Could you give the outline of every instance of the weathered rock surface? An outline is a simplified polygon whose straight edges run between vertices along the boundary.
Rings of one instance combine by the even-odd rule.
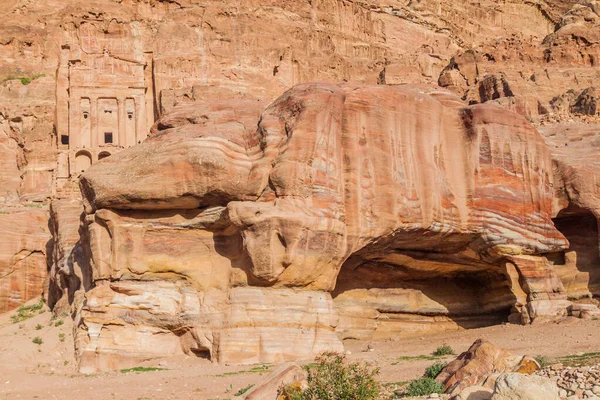
[[[558,387],[549,379],[541,376],[518,374],[520,373],[507,373],[499,376],[496,381],[493,394],[490,400],[537,400],[541,399],[556,400],[560,400]]]
[[[53,138],[54,102],[54,80],[48,77],[40,77],[27,86],[16,80],[5,81],[0,73],[0,312],[8,311],[32,299],[42,295],[47,274],[47,243],[50,239],[48,224],[48,206],[42,203],[52,195],[52,171],[54,167],[56,151]]]
[[[307,380],[307,372],[295,363],[285,363],[266,376],[261,383],[251,389],[244,398],[246,400],[273,400],[278,398],[278,394],[281,388],[286,385],[301,385]]]
[[[493,394],[493,389],[481,386],[469,386],[461,391],[458,395],[453,398],[453,400],[490,400]]]
[[[33,298],[40,297],[44,290],[44,284],[47,274],[46,264],[47,244],[51,238],[47,223],[47,210],[40,207],[6,207],[0,209],[0,312],[5,312],[22,304]]]
[[[546,0],[532,1],[289,1],[199,2],[195,0],[155,1],[8,0],[0,33],[0,201],[2,210],[35,204],[44,215],[16,228],[17,216],[11,210],[4,236],[5,270],[22,270],[14,252],[34,248],[30,268],[0,290],[10,308],[39,295],[49,259],[48,301],[58,311],[82,311],[78,348],[84,370],[116,368],[150,357],[191,352],[225,362],[288,360],[324,349],[339,349],[341,337],[376,338],[402,333],[466,328],[507,321],[523,323],[572,315],[585,318],[596,313],[591,297],[600,295],[598,152],[599,9],[597,1]],[[112,141],[113,126],[123,132],[135,121],[136,136],[121,142],[84,144],[78,119],[93,119],[94,137]],[[93,163],[83,183],[88,217],[82,217],[77,175]],[[291,86],[317,80],[353,84],[300,86],[264,108]],[[83,146],[79,164],[63,156],[74,142]],[[148,140],[130,151],[113,154],[145,137],[147,126],[158,120]],[[128,98],[132,91],[143,93],[148,105],[144,112]],[[385,87],[399,83],[440,84],[459,97],[429,86]],[[278,308],[276,322],[267,311],[287,301],[296,312]],[[112,99],[119,108],[103,110],[95,100]],[[281,326],[281,322],[301,316],[302,322]],[[118,109],[120,123],[108,118]],[[541,138],[528,122],[540,125]],[[136,84],[119,81],[130,75]],[[67,96],[81,90],[81,98]]]
[[[569,241],[570,245],[568,250],[548,257],[570,298],[581,299],[600,295],[600,256],[598,234],[598,225],[600,190],[597,183],[600,178],[600,129],[598,125],[591,125],[578,122],[566,122],[540,128],[551,151],[555,166],[555,175],[557,179],[555,186],[554,224],[565,236]]]
[[[525,358],[514,355],[503,349],[498,347],[487,341],[479,339],[465,352],[459,355],[455,360],[451,362],[441,371],[436,380],[444,385],[444,392],[452,394],[459,394],[465,389],[472,386],[484,385],[489,388],[491,382],[495,380],[494,374],[517,371],[520,367]]]
[[[152,136],[145,143],[117,154],[90,168],[82,177],[94,288],[88,292],[82,315],[81,345],[83,369],[114,367],[139,352],[159,351],[171,355],[190,331],[198,349],[223,362],[261,362],[291,358],[285,349],[294,348],[293,355],[309,355],[328,346],[340,346],[332,331],[337,327],[342,337],[391,333],[416,326],[425,315],[433,329],[446,328],[467,316],[472,326],[490,323],[489,313],[506,315],[534,298],[559,299],[562,287],[539,254],[563,250],[568,243],[551,222],[553,192],[550,154],[541,137],[522,117],[493,106],[466,106],[450,93],[408,87],[307,84],[294,87],[269,106],[260,117],[243,101],[204,105],[202,116],[185,119],[174,117],[159,121]],[[283,294],[290,305],[309,296],[316,308],[300,308],[300,313],[315,314],[321,323],[312,328],[315,338],[307,348],[274,338],[295,338],[304,328],[295,325],[290,332],[267,318],[253,328],[243,328],[226,309],[253,307],[260,292],[260,303],[275,304]],[[166,289],[175,303],[168,307],[162,303],[150,306],[153,315],[178,315],[169,325],[159,324],[165,335],[153,335],[173,344],[136,350],[113,335],[132,334],[131,320],[153,332],[158,324],[134,299],[145,298]],[[263,348],[246,343],[247,355],[225,338],[240,335],[251,341],[263,336],[261,325],[273,343]],[[477,282],[480,291],[471,292],[460,289],[468,282]],[[516,269],[521,274],[523,286],[510,275]],[[130,310],[123,314],[123,303],[133,301]],[[289,311],[281,310],[283,322],[291,317]],[[328,292],[334,290],[336,313]],[[235,293],[256,293],[249,297]]]
[[[90,255],[87,247],[82,246],[80,233],[83,214],[83,207],[81,199],[73,198],[60,199],[55,197],[50,206],[50,227],[52,235],[51,266],[49,273],[49,291],[47,295],[48,304],[58,313],[63,311],[72,312],[77,310],[83,299],[84,292],[90,289],[92,284],[91,270],[89,264]]]

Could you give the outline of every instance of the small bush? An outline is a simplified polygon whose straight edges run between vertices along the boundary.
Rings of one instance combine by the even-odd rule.
[[[254,387],[254,384],[251,384],[243,388],[239,389],[235,395],[236,396],[242,396],[244,394],[253,387]]]
[[[422,396],[429,395],[435,393],[443,393],[443,384],[436,382],[433,378],[427,377],[423,377],[412,381],[408,386],[404,392],[404,396]]]
[[[65,334],[63,333],[59,333],[58,338],[59,336],[59,341],[62,342],[66,341],[65,340]]]
[[[43,340],[39,337],[35,337],[32,341],[34,344],[41,345],[43,342]]]
[[[283,386],[279,391],[278,399],[283,400],[302,400],[306,399],[300,383],[296,382],[289,385]]]
[[[64,322],[61,318],[61,320],[59,320],[56,322],[55,322],[54,326],[56,327],[60,326],[64,324]]]
[[[446,364],[441,362],[437,362],[425,369],[424,377],[428,377],[434,379],[439,375],[441,371],[445,368]]]
[[[20,76],[22,77],[14,76],[7,76],[2,82],[13,80],[18,80],[20,81],[22,85],[27,85],[31,83],[34,80],[45,76],[45,74],[34,74],[36,75],[28,76]]]
[[[24,321],[35,316],[36,312],[40,313],[43,312],[43,308],[44,304],[43,298],[40,298],[38,302],[34,304],[27,306],[21,306],[16,310],[16,314],[11,316],[11,322],[16,323]]]
[[[318,356],[315,363],[305,367],[308,373],[307,386],[303,391],[298,385],[288,385],[281,390],[284,399],[291,400],[372,400],[377,398],[380,390],[379,385],[375,378],[379,372],[378,368],[373,368],[363,362],[348,363],[344,355],[333,352],[326,352]]]
[[[35,328],[36,330],[40,330],[44,327],[40,324],[37,324]]]
[[[449,345],[445,344],[443,345],[438,347],[432,354],[435,356],[454,355],[455,353],[454,351]]]
[[[544,356],[539,355],[534,357],[535,361],[539,364],[541,368],[544,368],[550,365],[551,363],[550,357]]]

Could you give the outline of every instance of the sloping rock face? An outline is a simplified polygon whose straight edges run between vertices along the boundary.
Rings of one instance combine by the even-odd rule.
[[[527,34],[527,29],[505,36],[475,44],[470,48],[453,56],[450,62],[440,74],[439,84],[453,91],[471,103],[492,102],[526,116],[532,120],[545,122],[558,122],[577,114],[597,115],[595,87],[599,78],[598,59],[600,48],[600,7],[598,1],[587,1],[576,4],[559,16],[553,12],[560,8],[554,1],[550,8],[541,3],[536,4],[540,11],[554,27],[553,31],[539,36],[540,31]]]
[[[400,86],[307,84],[293,87],[261,113],[246,100],[205,103],[192,118],[169,118],[159,122],[148,141],[97,163],[83,175],[81,183],[88,215],[86,219],[94,288],[87,292],[77,339],[83,371],[131,365],[138,357],[170,355],[183,351],[230,363],[271,362],[312,355],[323,349],[341,349],[338,336],[383,335],[416,326],[444,329],[465,317],[472,326],[490,323],[489,314],[521,313],[532,293],[549,301],[562,297],[564,289],[540,254],[559,252],[569,244],[552,223],[554,184],[551,156],[541,136],[520,116],[491,105],[466,106],[449,92]]]
[[[47,275],[46,264],[47,244],[51,238],[47,223],[47,211],[41,207],[10,207],[0,208],[0,313],[12,309],[29,300],[40,296],[44,291],[44,282]]]
[[[539,130],[544,136],[553,155],[555,176],[557,177],[555,187],[555,204],[553,208],[554,224],[570,242],[569,250],[548,257],[563,284],[571,299],[589,299],[600,295],[600,257],[598,231],[600,188],[598,184],[600,180],[600,128],[596,125],[585,124],[580,122],[567,122],[543,127]]]
[[[47,272],[47,252],[50,239],[48,224],[49,214],[47,205],[43,202],[52,195],[52,173],[55,163],[55,143],[53,139],[54,101],[54,81],[47,77],[41,77],[28,85],[22,85],[20,81],[12,80],[4,82],[0,74],[0,290],[0,312],[5,312],[42,295]]]

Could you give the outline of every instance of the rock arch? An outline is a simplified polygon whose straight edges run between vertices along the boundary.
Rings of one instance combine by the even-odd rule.
[[[600,252],[598,222],[596,217],[591,210],[573,205],[569,205],[568,207],[560,211],[553,220],[555,226],[569,241],[569,247],[566,251],[555,254],[550,260],[564,284],[570,298],[576,299],[584,297],[600,296]]]
[[[111,154],[111,153],[107,151],[103,151],[98,154],[98,161],[99,161],[110,156]]]
[[[91,153],[85,150],[81,150],[76,153],[75,162],[75,169],[76,173],[80,173],[85,172],[85,170],[91,166],[92,162],[92,158]]]

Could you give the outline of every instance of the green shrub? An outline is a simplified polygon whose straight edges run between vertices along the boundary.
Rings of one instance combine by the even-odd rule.
[[[35,344],[41,345],[43,342],[43,341],[40,337],[36,337],[31,341]]]
[[[44,327],[40,324],[37,324],[35,328],[36,330],[40,330]]]
[[[438,347],[432,354],[435,356],[454,355],[455,353],[454,351],[449,345],[445,344],[443,345]]]
[[[278,399],[287,400],[303,400],[307,398],[303,392],[301,384],[300,385],[298,382],[283,386],[279,391],[278,395]]]
[[[16,76],[7,76],[2,82],[13,80],[18,80],[20,81],[22,85],[27,85],[29,84],[34,80],[45,76],[45,74],[34,74],[36,75],[28,76],[20,76],[22,77]]]
[[[61,318],[61,320],[59,320],[56,322],[55,322],[54,326],[56,327],[60,326],[64,324],[64,322]]]
[[[27,306],[21,306],[16,310],[16,314],[11,316],[12,323],[16,323],[24,321],[35,316],[36,312],[40,313],[43,312],[43,308],[44,304],[43,298],[40,298],[38,302],[34,304]]]
[[[58,338],[59,336],[59,341],[62,342],[66,341],[65,340],[65,334],[63,333],[59,333]]]
[[[535,361],[539,364],[541,368],[544,368],[550,364],[550,360],[547,356],[543,356],[539,355],[534,357]]]
[[[254,387],[254,384],[251,384],[247,386],[238,390],[238,392],[234,395],[237,396],[242,396],[244,394],[253,387]]]
[[[424,377],[428,377],[434,379],[436,378],[445,367],[447,363],[437,362],[426,368],[424,375]]]
[[[372,400],[378,398],[380,389],[375,377],[379,372],[378,368],[373,368],[363,362],[348,363],[344,355],[333,352],[325,352],[316,358],[315,363],[305,367],[308,373],[307,386],[304,390],[298,385],[289,385],[281,389],[281,393],[284,399],[293,400]]]
[[[404,392],[404,396],[422,396],[429,395],[435,393],[443,393],[443,384],[436,382],[433,378],[427,377],[423,377],[412,381],[408,386]]]

